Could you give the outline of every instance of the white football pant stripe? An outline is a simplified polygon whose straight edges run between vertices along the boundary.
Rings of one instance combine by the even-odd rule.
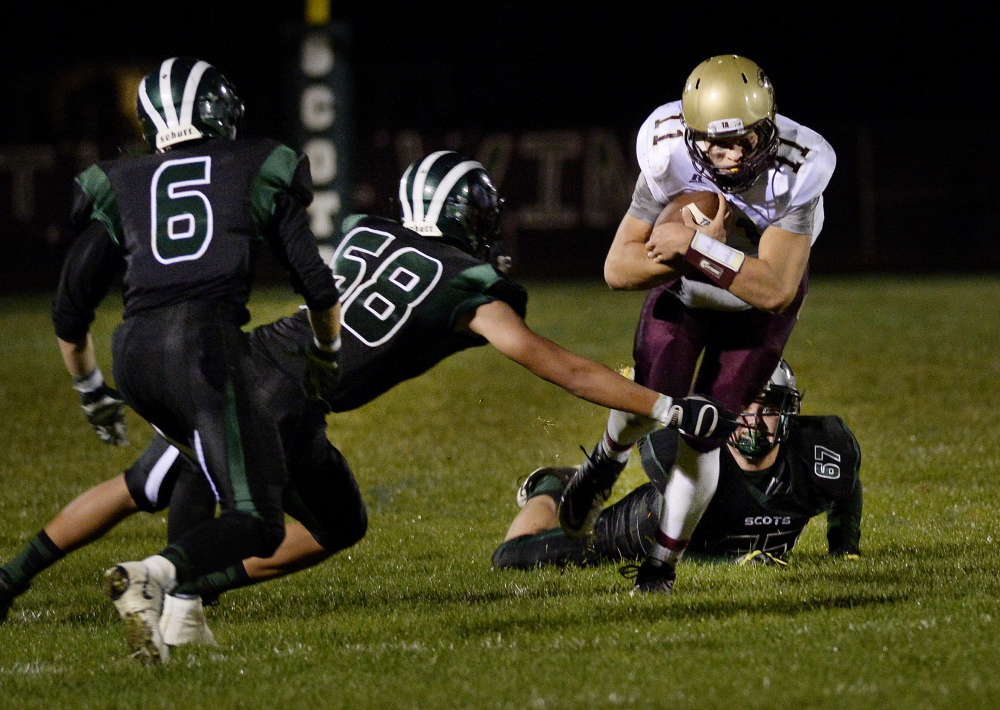
[[[155,506],[158,502],[159,492],[164,478],[176,460],[180,453],[176,447],[170,446],[161,456],[151,470],[146,480],[144,487],[144,492],[147,500]]]
[[[212,478],[211,478],[204,455],[199,432],[196,430],[194,433],[194,441],[197,458],[204,474],[213,492],[214,496],[217,501],[220,499],[219,493]]]

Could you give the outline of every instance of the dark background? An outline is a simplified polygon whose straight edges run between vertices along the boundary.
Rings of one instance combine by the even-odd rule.
[[[774,83],[780,112],[821,132],[838,150],[838,168],[827,194],[827,225],[814,250],[813,271],[979,271],[1000,268],[994,224],[988,219],[997,189],[997,108],[1000,57],[988,18],[965,6],[921,12],[880,9],[814,11],[793,6],[755,3],[620,3],[584,10],[582,3],[479,3],[331,3],[332,19],[350,28],[349,56],[354,78],[353,114],[360,208],[385,212],[400,167],[379,148],[402,130],[421,134],[429,151],[449,140],[495,132],[608,129],[621,135],[626,158],[634,165],[632,135],[653,107],[678,97],[686,75],[703,59],[719,53],[742,53],[764,67]],[[197,56],[218,66],[236,86],[249,109],[245,132],[287,139],[290,116],[287,81],[294,29],[303,24],[303,2],[178,2],[167,3],[110,2],[20,7],[21,20],[4,19],[0,40],[0,195],[15,190],[3,161],[26,146],[56,151],[56,167],[33,176],[37,217],[29,224],[10,215],[11,205],[0,201],[0,238],[6,258],[0,273],[6,287],[49,287],[65,250],[68,183],[89,158],[78,147],[84,141],[96,157],[109,157],[135,136],[110,87],[92,79],[128,66],[144,72],[169,55]],[[522,272],[597,276],[614,227],[548,234],[519,230]],[[526,188],[512,180],[502,187],[515,204]],[[62,166],[67,154],[76,154],[76,164]]]

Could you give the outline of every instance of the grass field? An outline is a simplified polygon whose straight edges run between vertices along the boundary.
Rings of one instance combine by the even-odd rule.
[[[673,597],[633,598],[613,565],[584,570],[493,571],[489,559],[514,514],[517,481],[540,464],[577,463],[603,429],[605,413],[529,375],[488,347],[461,354],[361,410],[330,419],[330,437],[351,460],[369,506],[371,530],[358,546],[305,573],[228,594],[207,613],[221,648],[181,649],[166,666],[146,669],[126,659],[124,635],[112,606],[100,592],[100,574],[109,564],[158,551],[166,533],[162,516],[137,516],[39,576],[0,629],[0,699],[8,708],[597,708],[994,708],[1000,706],[1000,553],[1000,466],[992,413],[1000,400],[1000,280],[989,278],[816,278],[786,354],[804,391],[804,413],[840,413],[861,441],[865,505],[863,559],[853,562],[827,559],[822,523],[809,525],[787,569],[682,564]],[[116,450],[102,444],[86,424],[58,355],[44,296],[4,297],[0,318],[0,443],[0,557],[7,560],[72,497],[126,467],[148,441],[150,428],[129,412],[131,446]],[[629,362],[632,333],[642,294],[609,292],[601,283],[530,283],[529,324],[558,343],[613,367]],[[290,312],[298,303],[287,290],[273,289],[251,303],[259,323]],[[106,341],[118,318],[117,303],[107,302],[93,327],[106,373],[111,370]],[[620,494],[643,479],[634,460],[619,487]]]

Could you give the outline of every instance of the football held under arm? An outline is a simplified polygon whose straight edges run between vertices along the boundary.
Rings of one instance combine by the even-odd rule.
[[[751,306],[772,313],[780,313],[794,301],[807,266],[812,242],[811,235],[790,232],[773,225],[767,228],[761,237],[757,256],[751,256],[726,245],[723,237],[719,238],[688,224],[670,223],[654,229],[644,247],[649,261],[669,264],[680,258],[705,275],[710,280]]]
[[[690,269],[678,269],[677,265],[669,261],[662,262],[647,258],[647,243],[653,231],[653,225],[626,213],[621,222],[605,260],[604,269],[605,281],[612,290],[638,290],[649,289],[672,280],[688,272]]]
[[[647,244],[664,207],[652,195],[644,177],[640,174],[634,190],[631,205],[619,226],[605,260],[604,269],[605,280],[609,287],[616,290],[642,290],[660,285],[691,271],[690,267],[674,260],[658,261],[648,258]]]

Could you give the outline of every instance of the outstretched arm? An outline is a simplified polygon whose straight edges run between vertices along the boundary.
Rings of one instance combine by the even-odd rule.
[[[520,316],[507,304],[501,301],[493,301],[479,307],[464,328],[484,337],[502,353],[540,378],[558,385],[573,395],[602,406],[650,417],[660,394],[637,384],[608,368],[571,352],[531,330]]]

